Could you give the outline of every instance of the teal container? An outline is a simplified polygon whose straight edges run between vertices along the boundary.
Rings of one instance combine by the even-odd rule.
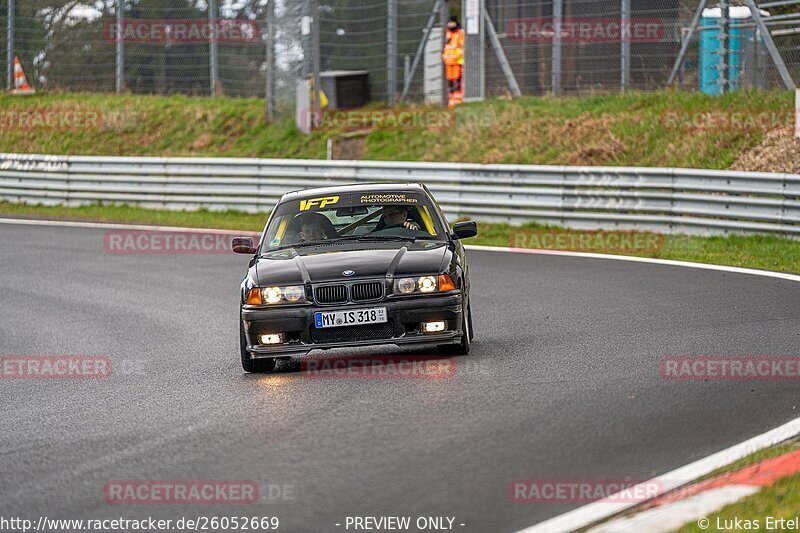
[[[724,57],[722,46],[719,37],[720,33],[718,16],[702,16],[700,23],[700,55],[699,62],[700,66],[699,79],[700,91],[706,94],[713,95],[722,94],[721,76],[718,68]],[[742,71],[742,55],[747,43],[754,39],[755,32],[752,27],[738,27],[743,23],[751,22],[752,18],[729,18],[728,61],[729,91],[734,91],[739,88]]]

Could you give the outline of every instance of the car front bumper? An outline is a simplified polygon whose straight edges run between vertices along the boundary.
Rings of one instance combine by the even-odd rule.
[[[461,341],[463,325],[462,295],[459,290],[443,295],[431,295],[385,299],[381,301],[368,304],[344,304],[340,306],[282,306],[278,308],[242,307],[242,315],[248,352],[252,358],[271,358],[305,354],[315,349],[386,345],[434,345],[457,344]],[[355,309],[368,309],[375,307],[387,307],[387,323],[318,329],[314,325],[314,312]],[[419,329],[420,322],[447,321],[446,331],[426,334]],[[258,341],[262,334],[284,334],[283,344],[262,345]]]

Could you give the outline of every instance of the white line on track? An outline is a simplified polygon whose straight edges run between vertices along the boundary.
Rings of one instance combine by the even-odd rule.
[[[779,427],[641,484],[641,490],[657,486],[659,495],[689,483],[720,468],[760,450],[779,443],[800,434],[800,417]],[[466,249],[478,251],[576,257],[644,263],[708,270],[781,279],[800,283],[800,275],[754,269],[672,260],[592,253],[552,250],[543,250],[473,245],[467,245]],[[594,523],[639,505],[644,502],[594,502],[525,529],[520,533],[567,532],[585,528]],[[234,234],[253,233],[242,231],[125,224],[0,218],[0,224],[35,225],[103,229],[127,229],[131,230],[217,232]]]
[[[655,496],[663,494],[686,484],[762,449],[772,446],[800,434],[800,418],[796,418],[786,424],[692,463],[637,485],[642,491],[649,487],[659,487]],[[520,533],[559,532],[575,531],[639,505],[644,502],[618,502],[594,502],[522,530]],[[637,487],[629,489],[631,493],[636,494]],[[610,496],[608,500],[613,500],[616,496]]]
[[[241,230],[233,230],[202,228],[163,226],[136,224],[93,222],[68,221],[56,220],[40,220],[8,218],[0,218],[0,224],[28,225],[66,227],[98,229],[117,229],[170,232],[222,233],[236,235],[248,235],[256,232]]]
[[[614,260],[684,267],[700,269],[761,276],[800,282],[800,275],[771,271],[747,268],[664,259],[593,253],[552,250],[546,250],[470,245],[466,245],[467,249],[479,251],[487,251],[513,253],[523,253],[539,255],[550,255]]]
[[[640,484],[642,491],[654,486],[659,488],[658,494],[662,494],[691,482],[720,468],[760,450],[774,445],[800,434],[800,417],[784,425],[700,460]],[[541,250],[471,245],[467,249],[481,251],[592,258],[664,265],[760,276],[800,282],[800,275],[754,269],[682,261],[604,254],[551,250]],[[594,502],[525,529],[519,533],[542,533],[569,532],[584,528],[639,505],[644,502],[615,502]],[[636,487],[629,490],[635,494]],[[612,495],[608,500],[615,500]]]
[[[634,533],[645,531],[652,533],[673,531],[688,523],[696,521],[711,514],[727,505],[758,492],[762,487],[750,485],[730,485],[708,490],[663,506],[646,510],[629,517],[621,517],[591,528],[588,533]]]
[[[675,266],[761,276],[800,282],[800,275],[756,269],[662,259],[607,254],[551,250],[545,250],[475,245],[465,245],[468,250],[510,253],[523,253],[539,255],[550,255],[613,260]],[[18,219],[13,218],[0,218],[0,224],[31,225],[103,229],[121,229],[158,231],[205,232],[227,233],[232,235],[251,234],[256,232],[241,230],[227,230],[207,228],[198,228],[116,223],[51,220]]]

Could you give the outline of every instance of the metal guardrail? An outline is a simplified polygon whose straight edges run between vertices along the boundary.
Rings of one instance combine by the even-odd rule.
[[[410,181],[426,183],[450,218],[467,217],[479,220],[521,223],[530,221],[586,229],[639,229],[670,233],[722,234],[732,232],[769,232],[800,236],[800,175],[663,168],[581,167],[401,162],[245,159],[241,158],[186,158],[63,156],[0,154],[0,200],[41,204],[74,205],[120,203],[152,208],[181,209],[232,209],[253,212],[268,212],[283,193],[292,190],[329,185],[381,181]]]

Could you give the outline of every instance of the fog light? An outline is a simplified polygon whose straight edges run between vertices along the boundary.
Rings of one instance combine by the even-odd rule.
[[[444,331],[446,328],[446,322],[442,321],[435,322],[423,322],[422,327],[423,331],[427,333],[438,332]]]
[[[282,334],[267,334],[265,335],[261,335],[260,340],[261,344],[267,345],[272,344],[279,344],[283,342],[283,338]]]

